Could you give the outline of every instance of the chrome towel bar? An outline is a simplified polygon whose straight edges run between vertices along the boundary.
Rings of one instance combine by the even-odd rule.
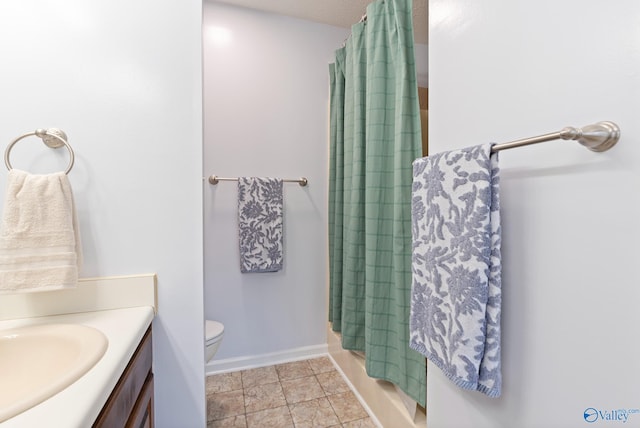
[[[220,181],[238,181],[238,177],[229,178],[219,177],[215,175],[211,175],[208,179],[209,183],[212,185],[216,185]],[[302,177],[298,179],[284,179],[281,181],[286,182],[296,182],[302,187],[307,186],[308,182],[307,178],[303,177]]]
[[[560,139],[567,140],[576,140],[581,144],[591,150],[597,152],[602,152],[607,150],[614,146],[618,141],[620,137],[620,129],[615,123],[608,121],[604,121],[594,124],[585,126],[581,128],[565,127],[561,131],[500,144],[493,145],[491,149],[492,152],[533,144]]]

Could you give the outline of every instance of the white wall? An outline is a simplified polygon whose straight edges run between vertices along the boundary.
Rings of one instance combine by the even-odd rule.
[[[204,373],[203,359],[201,146],[202,142],[201,69],[201,29],[202,7],[200,0],[175,2],[139,1],[48,1],[0,2],[0,53],[2,60],[0,79],[0,140],[7,144],[19,135],[39,128],[58,127],[66,131],[76,154],[76,163],[70,175],[78,211],[85,259],[82,277],[119,275],[154,272],[158,273],[159,313],[154,323],[154,354],[156,421],[158,427],[199,427],[205,424]],[[32,161],[17,155],[20,150],[16,145],[16,158],[12,158],[14,167],[38,172],[47,156],[66,166],[68,155],[45,148]],[[42,145],[33,137],[20,143],[20,147]],[[0,173],[0,188],[4,189],[6,173]]]
[[[555,131],[567,125],[581,126],[600,120],[613,120],[622,128],[622,139],[614,149],[601,154],[592,153],[573,142],[550,142],[500,153],[503,232],[503,397],[491,400],[477,393],[464,392],[447,381],[431,363],[428,368],[427,414],[429,427],[557,427],[616,426],[622,423],[598,420],[589,424],[584,420],[584,410],[640,409],[640,343],[637,339],[640,322],[640,272],[637,268],[640,236],[640,144],[640,40],[637,23],[640,18],[640,4],[633,0],[611,2],[570,0],[562,2],[546,0],[525,4],[504,0],[430,0],[430,149],[432,153],[491,141],[502,142]],[[640,414],[633,414],[625,426],[640,426]]]
[[[204,192],[205,220],[205,316],[225,324],[225,337],[215,359],[246,358],[326,345],[326,204],[328,157],[328,63],[349,32],[345,29],[206,1],[204,5],[204,40],[205,174],[226,177],[249,176],[267,176],[285,178],[308,177],[309,186],[301,187],[294,183],[285,183],[284,194],[284,268],[282,272],[263,274],[240,274],[239,267],[237,224],[237,183],[223,182],[215,186],[207,185]]]
[[[226,182],[204,188],[205,219],[205,317],[223,322],[226,335],[214,360],[224,366],[250,364],[254,357],[274,353],[308,352],[303,348],[326,345],[327,228],[328,136],[328,64],[334,60],[334,51],[342,45],[351,30],[227,5],[213,1],[204,1],[204,41],[205,175],[215,174],[222,177],[253,176],[273,176],[285,178],[308,177],[310,185],[304,189],[294,184],[285,184],[285,270],[270,274],[240,274],[238,253],[236,183]],[[419,44],[416,48],[416,61],[420,83],[427,85],[427,47]]]

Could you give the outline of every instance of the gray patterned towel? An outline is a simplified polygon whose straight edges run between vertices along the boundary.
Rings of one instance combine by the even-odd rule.
[[[238,181],[238,204],[240,267],[242,273],[275,272],[281,270],[283,266],[283,183],[281,179],[270,178],[240,177]]]
[[[499,198],[498,192],[499,180],[498,156],[490,153],[491,145],[487,144],[449,152],[439,153],[413,162],[412,219],[413,250],[412,261],[412,289],[410,315],[410,347],[424,355],[444,372],[460,388],[479,391],[491,397],[499,397],[501,393],[500,324],[501,306],[501,276]]]

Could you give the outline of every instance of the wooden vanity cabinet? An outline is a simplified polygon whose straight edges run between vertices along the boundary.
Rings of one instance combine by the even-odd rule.
[[[149,327],[143,338],[95,422],[93,427],[114,428],[154,428],[153,413],[153,383],[152,360],[152,340],[151,327]]]

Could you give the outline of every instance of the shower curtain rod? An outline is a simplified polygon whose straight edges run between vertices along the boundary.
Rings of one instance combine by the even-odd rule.
[[[238,181],[238,177],[229,177],[225,178],[223,177],[219,177],[215,175],[211,175],[208,180],[211,185],[216,185],[220,181]],[[302,177],[298,179],[283,179],[282,182],[297,182],[301,187],[305,187],[308,183],[308,179],[306,177]]]
[[[581,128],[565,127],[560,131],[510,142],[497,144],[492,146],[491,152],[514,148],[532,144],[561,139],[566,140],[576,140],[581,144],[591,150],[597,152],[602,152],[607,150],[614,146],[618,141],[620,136],[620,130],[616,123],[608,121],[603,121],[595,124],[585,126]]]

